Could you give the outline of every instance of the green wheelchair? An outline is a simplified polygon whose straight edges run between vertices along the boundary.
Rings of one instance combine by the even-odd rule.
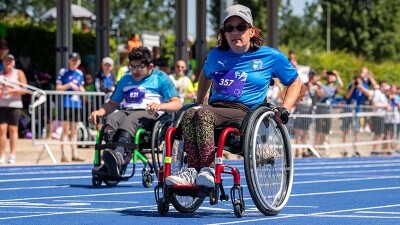
[[[152,186],[153,180],[153,174],[157,175],[162,164],[163,156],[163,151],[165,144],[165,133],[172,122],[172,118],[170,114],[165,114],[156,120],[152,128],[148,130],[143,128],[138,129],[135,135],[133,143],[125,143],[113,141],[107,143],[104,137],[104,127],[99,130],[96,137],[96,141],[92,173],[92,185],[95,187],[101,187],[103,181],[108,187],[116,186],[121,181],[126,181],[135,175],[136,165],[139,160],[143,162],[142,177],[142,183],[144,187],[149,188]],[[118,146],[122,146],[132,155],[131,159],[132,167],[131,172],[128,166],[122,171],[121,176],[117,177],[108,176],[108,173],[101,171],[100,169],[102,165],[102,150],[109,149],[114,149]]]

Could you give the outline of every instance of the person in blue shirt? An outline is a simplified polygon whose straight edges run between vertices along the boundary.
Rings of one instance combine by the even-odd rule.
[[[154,69],[150,50],[145,47],[140,47],[133,50],[128,54],[130,75],[123,76],[116,86],[115,90],[111,96],[110,101],[106,102],[100,109],[93,111],[89,117],[89,121],[96,124],[99,117],[106,117],[104,129],[105,137],[110,138],[105,141],[117,140],[120,142],[131,143],[138,128],[148,128],[152,127],[156,119],[165,112],[173,112],[179,110],[182,106],[177,90],[167,74],[159,70]],[[102,156],[105,164],[98,171],[106,172],[113,177],[119,177],[123,174],[132,156],[131,152],[126,152],[124,147],[118,147],[115,149],[105,149]],[[123,110],[114,111],[121,103],[123,101]],[[119,137],[112,137],[117,133]]]
[[[102,59],[102,63],[101,70],[98,71],[95,76],[95,81],[96,91],[99,92],[111,93],[115,90],[115,86],[116,80],[115,76],[112,72],[113,67],[114,63],[113,59],[109,57],[106,57]],[[106,101],[108,100],[107,98]]]
[[[344,112],[348,113],[355,109],[356,114],[357,113],[361,112],[361,108],[365,101],[369,99],[374,92],[369,89],[369,85],[363,79],[361,75],[358,75],[353,78],[352,82],[348,86],[345,96],[345,100],[347,105],[352,106],[344,108]],[[343,118],[343,122],[341,128],[343,132],[343,143],[346,143],[346,139],[352,135],[349,136],[349,128],[351,127],[353,118]],[[360,117],[356,117],[355,124],[355,141],[359,140],[358,139],[360,127]],[[348,156],[349,152],[347,148],[343,153],[344,156]],[[360,156],[360,154],[355,148],[354,156]]]
[[[166,178],[166,185],[190,185],[195,184],[199,186],[214,187],[214,171],[213,167],[214,157],[214,128],[220,126],[233,119],[243,119],[248,111],[263,103],[272,79],[279,79],[281,83],[287,87],[286,95],[281,106],[274,109],[277,120],[282,123],[287,123],[290,110],[294,104],[300,92],[302,83],[296,71],[283,53],[270,47],[262,46],[263,42],[260,29],[254,26],[251,12],[249,8],[242,5],[233,5],[226,9],[222,27],[217,34],[217,46],[208,53],[206,62],[200,74],[197,96],[197,104],[203,104],[207,91],[211,85],[211,96],[209,100],[209,105],[204,105],[193,107],[186,111],[182,123],[184,142],[184,148],[187,154],[188,169],[177,175],[173,175]]]
[[[77,142],[77,122],[81,121],[83,120],[82,113],[82,100],[80,96],[75,94],[76,95],[62,95],[61,108],[58,109],[58,114],[57,118],[62,121],[62,125],[63,131],[61,137],[61,141],[67,141],[69,132],[70,130],[70,138],[71,142]],[[56,82],[56,91],[65,91],[84,92],[84,79],[82,71],[78,69],[78,68],[81,63],[81,59],[79,53],[74,52],[69,55],[68,67],[60,69]],[[77,144],[71,144],[72,152],[72,161],[80,162],[85,160],[78,157]],[[64,143],[61,146],[62,157],[61,158],[61,162],[69,162],[69,159],[67,158]]]

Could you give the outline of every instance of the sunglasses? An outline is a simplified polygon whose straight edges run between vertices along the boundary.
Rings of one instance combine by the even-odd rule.
[[[145,66],[141,65],[137,65],[137,66],[130,64],[129,65],[129,69],[132,70],[141,70],[145,68]]]
[[[224,27],[223,30],[226,32],[232,32],[236,27],[236,30],[240,32],[245,31],[250,28],[248,27],[250,26],[243,24],[239,24],[241,25],[233,26],[229,25]]]

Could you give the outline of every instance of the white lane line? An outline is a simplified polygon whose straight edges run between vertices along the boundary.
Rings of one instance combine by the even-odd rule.
[[[360,164],[354,165],[356,164],[351,165],[337,166],[322,166],[304,167],[296,167],[296,165],[294,166],[295,170],[314,170],[331,169],[335,169],[354,168],[361,168],[380,167],[398,167],[398,165],[397,164],[389,163],[387,164],[372,165],[364,164]]]
[[[69,202],[86,203],[119,203],[136,204],[140,202],[134,201],[119,201],[121,200],[115,201],[108,201],[92,200],[54,200],[52,201],[59,202]]]
[[[344,217],[348,216],[348,217],[369,218],[400,218],[400,217],[394,217],[372,216],[341,215],[327,215],[330,214],[336,213],[351,212],[363,210],[387,208],[396,207],[400,206],[400,204],[396,204],[394,205],[389,205],[379,206],[360,208],[341,210],[323,212],[308,214],[279,214],[278,216],[274,217],[270,217],[257,219],[243,220],[231,222],[218,223],[208,224],[209,225],[214,225],[231,224],[248,223],[260,221],[273,220],[283,219],[297,217]]]
[[[399,172],[400,170],[400,169],[390,169],[372,170],[367,170],[349,171],[342,171],[326,172],[322,172],[314,173],[316,172],[306,173],[296,173],[296,167],[295,170],[295,176],[304,176],[327,175],[333,175],[346,174],[344,175],[351,174],[357,174],[362,173],[360,174],[371,173],[375,173],[394,172]]]
[[[354,213],[367,214],[383,214],[396,215],[400,215],[400,212],[384,212],[368,211],[359,211]]]
[[[23,187],[7,188],[0,188],[0,191],[8,191],[21,190],[25,190],[42,189],[59,188],[67,188],[71,186],[69,185],[60,185],[58,186],[45,186],[29,187]]]
[[[59,174],[76,173],[88,173],[91,171],[89,170],[71,170],[53,171],[45,171],[41,170],[43,171],[27,172],[13,172],[1,173],[0,176],[11,176],[28,175],[42,175],[55,174]]]
[[[355,218],[372,219],[400,219],[400,216],[376,216],[358,215],[349,215],[341,214],[339,215],[319,215],[315,216],[313,215],[312,217],[335,218]]]
[[[39,186],[31,187],[33,186],[28,187],[24,187],[6,188],[0,188],[0,191],[8,191],[21,190],[38,189],[56,188],[68,188],[72,186],[70,185],[58,185],[54,186]],[[124,181],[120,186],[128,185],[133,184],[142,184],[142,182],[141,181],[131,182],[126,182]],[[90,185],[88,184],[88,186],[92,186]],[[105,187],[107,186],[102,186]]]
[[[356,181],[369,180],[387,179],[399,179],[400,177],[400,176],[376,176],[378,177],[374,177],[356,178],[351,178],[335,179],[323,180],[319,180],[305,181],[293,182],[293,184],[306,184],[321,183],[338,182]]]
[[[378,191],[391,190],[395,190],[400,189],[400,187],[386,187],[384,188],[375,188],[363,189],[349,190],[341,191],[323,192],[306,193],[302,194],[291,194],[290,197],[294,197],[309,196],[322,195],[341,194],[351,193],[364,192]]]
[[[358,160],[346,161],[322,161],[304,162],[294,162],[294,165],[297,166],[304,166],[313,165],[311,166],[320,165],[343,165],[352,164],[350,165],[357,164],[368,164],[366,163],[374,164],[389,163],[393,163],[397,164],[400,163],[400,159],[392,159],[388,160],[368,160],[362,161]]]
[[[67,180],[74,179],[90,179],[93,177],[91,176],[71,176],[69,177],[55,177],[37,178],[28,178],[14,179],[10,179],[0,180],[0,183],[11,182],[18,182],[35,181],[52,180],[62,180],[69,179]]]
[[[0,220],[5,220],[23,218],[30,218],[34,217],[51,216],[60,215],[71,214],[75,214],[92,213],[96,213],[102,211],[102,212],[107,211],[119,211],[133,209],[143,208],[156,207],[156,205],[151,205],[149,206],[140,206],[128,207],[118,208],[100,209],[96,208],[96,209],[83,210],[79,211],[63,212],[45,213],[43,213],[39,214],[22,216],[18,216],[4,217],[0,218]]]
[[[103,196],[122,195],[141,194],[154,193],[154,191],[152,190],[150,191],[145,191],[127,192],[121,192],[107,193],[95,194],[79,195],[61,196],[54,196],[42,197],[28,198],[12,199],[0,200],[0,202],[15,201],[37,200],[52,199],[72,198],[93,197],[98,196]]]

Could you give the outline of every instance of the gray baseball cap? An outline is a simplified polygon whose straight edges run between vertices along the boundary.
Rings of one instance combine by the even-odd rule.
[[[242,18],[243,19],[252,26],[253,26],[253,20],[251,11],[248,7],[238,4],[234,5],[233,5],[227,8],[224,15],[225,15],[225,17],[223,21],[223,25],[225,23],[227,19],[233,16],[237,16]]]

